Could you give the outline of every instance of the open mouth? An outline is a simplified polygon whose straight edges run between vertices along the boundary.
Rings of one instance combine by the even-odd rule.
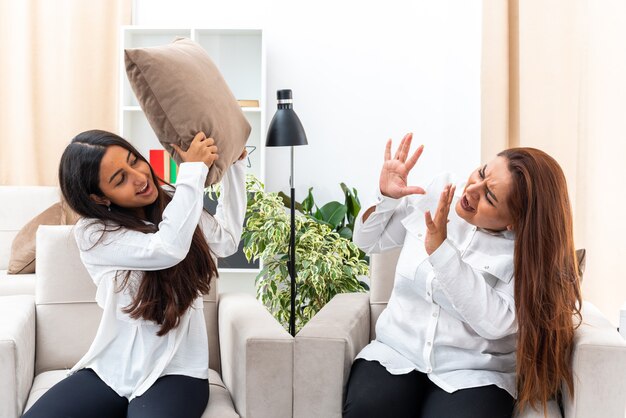
[[[145,185],[137,194],[139,195],[143,195],[147,194],[150,191],[149,182],[148,180]]]
[[[475,212],[475,208],[472,207],[467,199],[465,195],[461,198],[461,200],[460,201],[462,209],[469,212]]]

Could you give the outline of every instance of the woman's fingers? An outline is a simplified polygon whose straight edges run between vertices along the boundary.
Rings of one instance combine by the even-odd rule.
[[[407,170],[411,170],[413,168],[420,157],[423,151],[424,147],[424,145],[420,145],[418,148],[408,160],[407,159],[406,166]]]
[[[454,185],[452,185],[449,192],[447,205],[449,210],[455,194],[456,186]]]
[[[408,154],[410,150],[412,139],[412,133],[407,133],[402,139],[394,155],[394,160],[405,162],[407,158]],[[385,150],[385,161],[390,160],[391,158],[391,148],[392,140],[388,139]],[[419,151],[420,156],[422,151]],[[413,165],[416,163],[414,161]],[[417,161],[417,158],[414,160]]]
[[[425,222],[427,227],[430,232],[434,232],[437,230],[437,226],[433,220],[431,215],[430,211],[427,210],[425,213]]]
[[[400,157],[400,161],[404,162],[407,158],[410,148],[412,140],[412,133],[407,133],[404,137],[402,141]]]
[[[386,144],[384,156],[384,161],[387,161],[391,159],[391,150],[392,140],[390,139],[389,138]]]
[[[170,144],[175,151],[182,157],[185,153],[178,145],[171,143],[173,144]]]
[[[405,196],[415,194],[425,194],[426,192],[422,187],[416,186],[406,186],[408,187],[404,187],[401,191],[402,196]]]
[[[440,198],[436,212],[434,223],[441,226],[445,225],[448,221],[447,217],[448,217],[450,207],[454,194],[455,188],[456,187],[450,184],[445,187],[440,196]]]

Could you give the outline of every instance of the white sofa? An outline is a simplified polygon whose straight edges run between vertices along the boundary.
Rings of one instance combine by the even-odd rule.
[[[12,243],[16,235],[26,223],[53,204],[60,201],[60,188],[51,186],[0,186],[0,296],[23,294],[35,294],[35,274],[26,274],[12,275],[7,273]]]
[[[338,294],[297,334],[295,345],[294,388],[294,418],[341,418],[344,391],[353,359],[369,341],[375,337],[375,324],[380,314],[386,306],[392,291],[399,250],[393,250],[385,253],[372,255],[370,268],[371,288],[369,293]],[[572,358],[575,383],[574,397],[563,399],[564,418],[624,418],[626,410],[626,342],[599,310],[586,301],[583,307],[583,323],[576,331]],[[556,402],[550,402],[547,418],[562,418]],[[543,413],[529,409],[516,418],[543,418]]]
[[[0,297],[0,418],[17,418],[54,384],[60,381],[86,351],[95,335],[102,311],[95,302],[95,285],[81,262],[71,226],[40,226],[37,232],[37,278],[35,295],[17,295]],[[292,416],[293,386],[293,338],[253,296],[235,293],[218,295],[216,280],[204,300],[204,311],[209,339],[210,394],[209,403],[203,417],[220,418],[287,418]]]

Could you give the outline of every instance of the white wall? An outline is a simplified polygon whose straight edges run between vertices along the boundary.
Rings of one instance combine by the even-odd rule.
[[[354,0],[305,2],[281,0],[198,1],[135,0],[133,23],[137,25],[175,27],[263,28],[266,45],[267,61],[267,125],[276,107],[275,93],[277,89],[292,88],[294,96],[294,106],[307,133],[309,146],[296,148],[295,196],[301,201],[309,187],[313,186],[316,199],[321,203],[344,197],[338,184],[342,181],[358,190],[363,204],[373,200],[386,139],[392,137],[396,145],[405,132],[414,132],[414,144],[425,143],[425,152],[411,179],[417,185],[427,182],[431,175],[443,170],[452,170],[464,176],[480,162],[480,70],[481,16],[480,3],[460,0],[420,1],[392,1],[387,3]],[[269,148],[266,152],[266,185],[267,189],[289,191],[289,149]]]
[[[133,24],[142,26],[215,28],[263,28],[266,46],[267,96],[266,106],[268,126],[276,106],[276,89],[291,88],[294,95],[294,107],[306,130],[309,146],[296,148],[295,188],[297,201],[303,199],[309,187],[314,187],[315,200],[320,204],[344,198],[338,183],[343,182],[358,190],[363,206],[374,199],[386,139],[393,138],[396,145],[406,132],[414,132],[414,144],[425,143],[425,153],[409,180],[420,186],[441,170],[451,170],[463,176],[480,163],[480,88],[481,2],[450,0],[391,1],[386,3],[356,0],[303,2],[283,0],[197,1],[134,0]],[[273,191],[289,192],[289,149],[267,148],[266,153],[266,189]],[[219,286],[221,291],[242,291],[254,293],[254,275],[248,274],[223,273]]]

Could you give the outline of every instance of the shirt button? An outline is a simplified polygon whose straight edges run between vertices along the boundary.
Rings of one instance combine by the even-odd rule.
[[[418,237],[422,237],[422,233],[418,233],[417,235]]]
[[[489,268],[489,266],[487,265],[483,267],[485,268],[483,269],[488,270]]]
[[[432,371],[431,367],[430,369],[429,367],[426,371],[427,373],[431,373]]]
[[[427,292],[427,296],[431,296],[431,292]]]
[[[431,346],[432,344],[429,340],[427,343],[427,346]]]
[[[436,312],[431,315],[436,318],[438,315]]]

